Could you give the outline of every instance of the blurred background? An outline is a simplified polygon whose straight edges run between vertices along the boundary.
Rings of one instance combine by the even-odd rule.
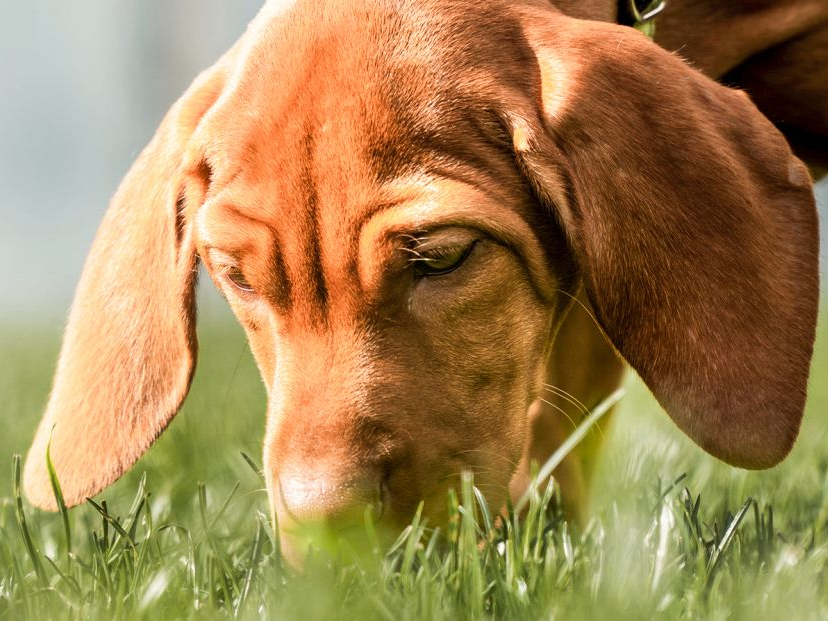
[[[85,0],[73,1],[0,2],[0,261],[6,280],[0,290],[0,322],[62,322],[89,247],[112,194],[135,157],[150,139],[165,112],[201,70],[211,65],[240,36],[261,5],[261,0]]]

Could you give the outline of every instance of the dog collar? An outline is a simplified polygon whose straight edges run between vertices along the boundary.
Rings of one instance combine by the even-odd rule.
[[[655,32],[655,18],[662,12],[666,5],[666,0],[629,0],[628,5],[628,10],[632,21],[631,25],[651,39],[653,39]]]

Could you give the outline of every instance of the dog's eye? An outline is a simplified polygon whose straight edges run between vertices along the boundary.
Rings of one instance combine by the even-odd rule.
[[[238,289],[244,292],[253,292],[253,288],[238,267],[229,267],[225,269],[225,278],[234,286]]]
[[[437,276],[447,274],[459,268],[471,253],[476,243],[476,241],[470,244],[440,247],[420,252],[415,264],[415,274],[419,276]]]

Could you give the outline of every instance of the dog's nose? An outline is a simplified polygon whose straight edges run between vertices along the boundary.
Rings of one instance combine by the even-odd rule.
[[[373,520],[378,521],[383,511],[383,486],[382,477],[377,473],[369,472],[343,477],[327,472],[309,473],[295,472],[279,474],[279,497],[277,501],[277,510],[282,521],[286,518],[298,525],[314,525],[323,526],[337,530],[364,524],[366,517],[366,511],[370,511]]]

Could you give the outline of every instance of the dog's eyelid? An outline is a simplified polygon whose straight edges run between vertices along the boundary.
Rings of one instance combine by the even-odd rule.
[[[431,262],[436,262],[448,260],[458,255],[467,254],[479,240],[476,239],[470,242],[450,244],[446,244],[418,250],[417,254],[420,260]]]
[[[418,254],[443,249],[466,247],[484,237],[489,237],[485,232],[473,229],[450,226],[444,226],[439,228],[400,235],[405,248]]]
[[[208,248],[207,251],[211,263],[221,279],[225,281],[238,293],[245,295],[251,295],[255,294],[255,289],[249,282],[240,266],[240,262],[238,258],[230,254],[215,248]]]
[[[250,295],[255,293],[255,289],[249,282],[240,268],[236,266],[223,266],[220,268],[223,278],[226,280],[237,290],[245,294]]]
[[[218,268],[237,268],[240,263],[240,258],[233,253],[229,253],[214,247],[209,247],[206,249],[210,262]]]
[[[416,276],[421,277],[434,277],[446,275],[460,268],[468,259],[480,241],[476,239],[469,243],[437,247],[429,251],[422,252],[412,259]]]

